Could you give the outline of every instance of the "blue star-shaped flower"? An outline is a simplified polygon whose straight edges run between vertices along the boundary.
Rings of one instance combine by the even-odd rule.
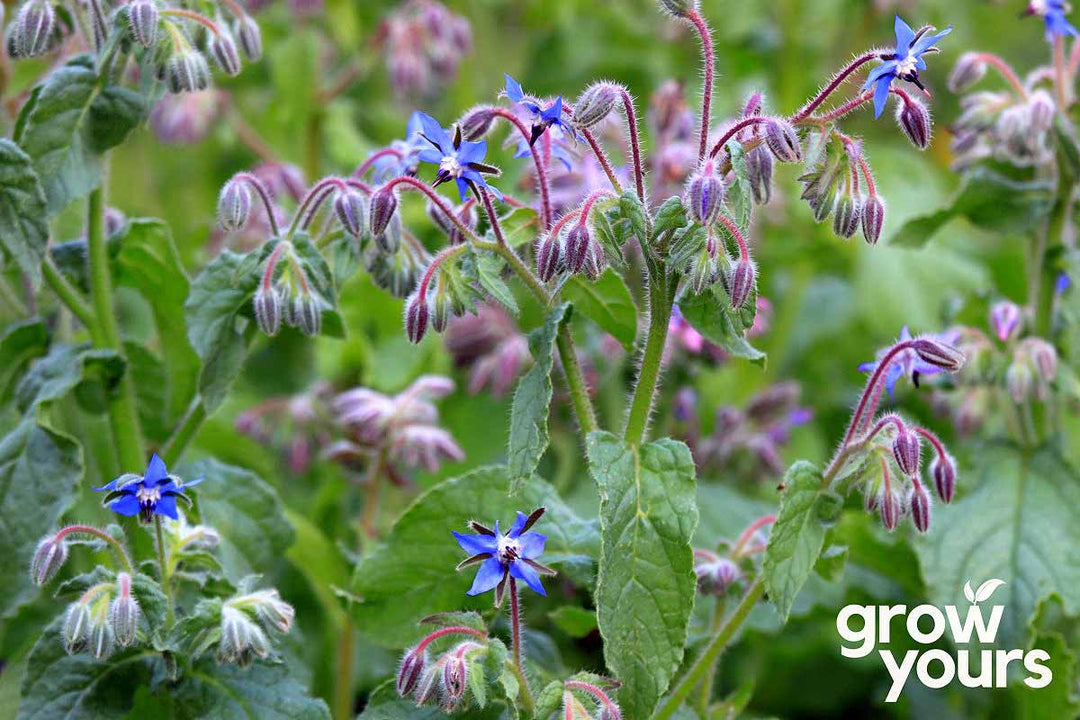
[[[419,113],[419,120],[421,127],[421,136],[430,146],[419,151],[418,156],[420,161],[438,165],[439,169],[432,187],[452,180],[456,181],[461,200],[464,201],[470,183],[486,189],[502,201],[502,194],[495,188],[486,182],[483,175],[499,176],[500,172],[497,168],[482,162],[486,154],[487,145],[486,141],[472,142],[464,141],[459,127],[453,128],[453,134],[442,126],[435,118],[423,113]]]
[[[919,386],[919,376],[933,375],[943,371],[942,367],[923,361],[914,350],[909,348],[900,352],[891,362],[886,374],[885,383],[891,398],[896,384],[901,377],[908,377],[915,387]],[[933,336],[938,340],[948,345],[955,345],[960,338],[960,334],[957,330]],[[878,353],[878,360],[860,364],[858,368],[861,372],[872,373],[877,369],[881,356],[889,350],[885,349]],[[908,326],[903,326],[898,342],[904,342],[912,339]]]
[[[109,491],[103,500],[103,504],[116,513],[126,516],[139,515],[141,521],[149,522],[155,514],[163,515],[178,520],[177,505],[178,499],[190,506],[191,500],[183,493],[183,489],[196,485],[204,479],[202,477],[186,483],[168,473],[165,463],[158,455],[154,453],[143,476],[133,473],[124,474],[101,487],[94,488],[95,491]]]
[[[916,33],[896,14],[895,21],[896,48],[893,56],[881,55],[884,62],[870,72],[862,88],[864,91],[874,87],[874,99],[875,117],[879,117],[884,109],[892,82],[898,78],[912,83],[929,95],[919,79],[918,72],[927,68],[922,54],[936,51],[935,44],[952,30],[952,25],[939,32],[932,34],[925,28]]]
[[[474,596],[496,588],[496,604],[501,605],[508,576],[523,581],[533,590],[541,595],[547,595],[540,581],[540,575],[554,575],[555,571],[535,561],[543,552],[547,536],[527,530],[545,513],[545,508],[539,508],[529,515],[519,512],[510,531],[504,535],[500,531],[498,521],[493,530],[475,522],[470,525],[478,534],[453,533],[458,543],[471,556],[458,565],[458,570],[480,562],[480,567],[472,585],[466,594]]]
[[[551,156],[563,164],[567,172],[572,172],[573,158],[569,151],[560,143],[553,142],[551,145]],[[524,138],[517,142],[515,154],[512,156],[516,159],[531,157],[531,151],[529,143]]]
[[[1023,14],[1028,15],[1036,15],[1044,17],[1046,39],[1052,43],[1056,37],[1078,36],[1078,30],[1064,17],[1071,8],[1065,0],[1031,0]]]
[[[519,104],[530,112],[532,116],[532,125],[529,143],[531,145],[550,127],[554,126],[562,129],[566,136],[576,141],[577,135],[573,128],[563,120],[563,104],[561,95],[546,108],[542,108],[536,99],[526,95],[517,81],[509,75],[505,74],[506,83],[505,88],[506,95],[511,101]]]
[[[377,158],[374,162],[372,168],[374,180],[381,183],[392,178],[406,175],[411,176],[416,174],[419,160],[418,155],[421,150],[427,147],[427,142],[423,139],[420,118],[422,114],[418,111],[413,111],[406,126],[406,136],[404,140],[394,140],[389,147],[401,153],[400,157],[388,155]]]

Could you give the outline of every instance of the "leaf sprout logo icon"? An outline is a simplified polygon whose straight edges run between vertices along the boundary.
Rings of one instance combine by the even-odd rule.
[[[1002,580],[993,578],[984,582],[973,593],[970,581],[966,582],[964,588],[964,593],[967,599],[973,606],[990,598],[999,587],[1006,583]]]

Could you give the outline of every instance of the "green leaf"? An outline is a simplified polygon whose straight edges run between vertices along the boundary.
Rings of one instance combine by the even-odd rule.
[[[56,530],[61,515],[74,501],[79,483],[83,476],[82,448],[74,439],[41,424],[32,416],[24,419],[6,436],[0,440],[0,585],[5,589],[0,595],[0,617],[8,617],[19,607],[37,594],[28,573],[29,563],[38,542],[45,533]]]
[[[159,354],[166,370],[166,384],[161,390],[167,400],[161,411],[168,424],[175,424],[195,395],[200,360],[189,342],[184,315],[184,304],[189,294],[189,281],[167,225],[158,219],[131,219],[119,236],[121,250],[115,261],[117,285],[131,287],[138,291],[151,307],[157,329]]]
[[[212,718],[219,720],[329,720],[330,714],[324,701],[311,697],[303,686],[289,674],[287,666],[257,663],[247,669],[206,659],[192,667],[180,684],[169,692],[177,706],[179,716],[191,718]]]
[[[293,543],[295,534],[292,526],[284,514],[282,503],[273,488],[251,471],[226,464],[211,458],[207,458],[185,465],[180,473],[181,477],[190,480],[204,475],[206,480],[190,493],[197,497],[201,522],[216,528],[221,535],[220,554],[223,566],[235,577],[268,571]]]
[[[0,338],[0,358],[4,358],[0,368],[0,404],[5,403],[13,394],[17,380],[27,363],[46,354],[49,342],[49,333],[42,320],[36,318],[9,325]]]
[[[1003,648],[1023,647],[1026,643],[1027,628],[1041,599],[1056,591],[1069,615],[1080,613],[1080,564],[1075,562],[1075,548],[1080,546],[1080,477],[1053,448],[1026,451],[1008,442],[987,445],[971,455],[974,468],[960,468],[960,498],[949,505],[937,505],[930,532],[916,547],[931,602],[937,605],[966,604],[963,587],[969,580],[973,586],[995,577],[1007,583],[994,594],[994,603],[1005,605],[998,641]]]
[[[629,224],[631,233],[641,241],[649,237],[648,226],[648,212],[633,190],[625,190],[619,198],[619,213]]]
[[[818,505],[834,498],[824,485],[821,471],[810,462],[800,461],[791,466],[785,476],[779,511],[771,532],[762,567],[766,590],[782,619],[786,621],[795,598],[811,574],[823,548],[827,526],[818,518]]]
[[[590,469],[599,489],[602,547],[595,599],[606,664],[623,684],[619,694],[620,703],[628,717],[647,718],[681,664],[696,590],[691,542],[698,519],[694,462],[686,445],[668,438],[640,446],[628,445],[610,433],[594,432],[587,437],[587,453]]]
[[[938,210],[910,219],[892,235],[888,244],[901,247],[922,247],[943,227],[955,217],[963,217],[981,229],[1003,234],[1025,234],[1043,219],[1053,205],[1052,187],[1044,181],[1017,181],[985,168],[978,167],[967,173],[959,190]]]
[[[698,295],[687,293],[678,303],[683,316],[691,326],[709,341],[719,346],[731,355],[748,360],[764,368],[766,355],[752,346],[745,337],[746,319],[743,313],[751,308],[745,306],[737,312],[732,310],[727,295],[719,285],[715,285]],[[749,316],[752,323],[753,314]]]
[[[567,635],[573,638],[581,638],[585,637],[598,629],[597,619],[595,611],[571,605],[565,605],[548,614],[555,625]]]
[[[579,275],[573,275],[563,287],[562,291],[565,298],[573,303],[575,308],[597,324],[600,328],[617,339],[628,352],[632,352],[637,333],[637,309],[632,296],[620,275],[609,267],[596,282],[591,282]]]
[[[543,326],[531,332],[529,336],[529,346],[535,362],[519,382],[515,391],[511,410],[508,440],[507,463],[510,474],[510,494],[517,493],[523,483],[532,475],[548,445],[549,437],[547,423],[553,389],[550,376],[553,365],[553,352],[560,325],[569,319],[570,305],[565,303],[553,309],[547,316]]]
[[[518,248],[532,243],[536,238],[539,232],[539,221],[537,211],[531,208],[520,207],[514,209],[506,215],[500,218],[500,223],[507,245],[513,248]]]
[[[688,221],[685,208],[682,203],[681,196],[671,196],[660,206],[655,215],[652,238],[654,242],[664,233],[677,230],[687,225]]]
[[[363,600],[350,608],[358,630],[379,644],[402,648],[421,637],[424,631],[416,624],[425,616],[452,608],[490,609],[492,594],[469,599],[464,593],[472,583],[475,567],[457,573],[455,566],[466,557],[451,534],[451,530],[470,532],[466,524],[473,519],[489,524],[499,519],[505,526],[518,510],[527,511],[543,505],[548,511],[534,529],[548,536],[545,553],[541,561],[575,577],[587,573],[597,552],[598,537],[595,523],[581,520],[548,483],[532,477],[514,499],[507,496],[508,470],[503,466],[489,466],[440,483],[419,497],[399,518],[381,544],[357,564],[351,590]]]
[[[88,344],[53,346],[45,357],[38,360],[16,386],[15,395],[19,409],[24,413],[34,405],[59,400],[84,383],[101,385],[107,393],[116,387],[125,370],[125,361],[114,351],[95,348]]]
[[[734,180],[728,186],[728,203],[734,211],[733,221],[741,228],[746,228],[749,223],[753,206],[752,194],[745,152],[741,143],[736,141],[728,142],[725,150],[730,158]]]
[[[515,316],[519,314],[519,308],[511,290],[501,277],[503,272],[506,268],[506,264],[498,255],[484,251],[473,251],[473,257],[475,265],[470,274],[474,275],[475,279],[488,294]]]
[[[41,266],[47,247],[49,234],[45,194],[30,158],[23,150],[9,140],[1,139],[0,144],[0,246],[36,287],[41,280]]]

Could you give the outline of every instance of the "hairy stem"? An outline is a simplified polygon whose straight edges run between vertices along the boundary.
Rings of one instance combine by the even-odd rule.
[[[644,171],[641,156],[641,152],[636,113],[633,101],[627,90],[619,85],[619,90],[622,100],[628,128],[628,138],[633,166],[637,195],[642,204],[646,202],[646,197],[644,183]]]
[[[500,107],[493,107],[493,112],[499,117],[512,124],[522,136],[528,145],[535,169],[540,197],[540,217],[542,229],[547,230],[551,225],[553,219],[550,198],[550,187],[545,164],[534,144],[530,142],[532,136],[530,131],[518,117],[508,110]]]
[[[650,266],[650,277],[649,298],[650,314],[648,334],[624,432],[624,441],[633,444],[640,444],[644,440],[655,396],[657,391],[674,298],[675,283],[668,281],[663,268],[654,268],[651,260],[647,260]]]
[[[595,137],[590,130],[586,128],[582,128],[580,132],[585,138],[608,178],[614,190],[621,195],[622,187],[616,176],[609,160],[605,152]]]
[[[172,592],[169,567],[166,560],[162,522],[160,514],[154,516],[158,560],[160,571],[161,586],[166,596],[167,602],[167,608],[166,623],[167,627],[172,627],[174,620],[174,612]]]
[[[532,693],[524,668],[521,629],[522,623],[520,615],[520,604],[517,584],[515,578],[509,577],[509,589],[511,613],[511,618],[513,665],[520,685],[519,699],[527,716],[532,716],[534,705]]]
[[[54,291],[60,300],[87,329],[96,345],[101,343],[101,330],[90,304],[78,289],[68,281],[56,265],[51,255],[47,251],[42,267],[44,279]]]
[[[699,163],[704,159],[707,151],[709,128],[711,120],[711,103],[714,86],[715,59],[711,32],[705,20],[698,11],[693,9],[687,12],[686,17],[696,29],[701,40],[703,61],[704,79],[702,91],[702,104],[699,137],[699,150],[698,159]]]
[[[129,573],[134,571],[132,562],[122,545],[118,540],[108,533],[96,527],[87,525],[69,525],[60,530],[55,537],[55,540],[59,541],[69,534],[86,534],[99,538],[108,544],[115,553],[123,566]]]
[[[820,90],[818,94],[790,119],[794,123],[798,123],[813,113],[853,72],[866,63],[878,57],[877,52],[867,52],[853,60],[834,77],[830,83]]]

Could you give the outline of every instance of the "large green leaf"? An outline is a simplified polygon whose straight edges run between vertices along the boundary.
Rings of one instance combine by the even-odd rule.
[[[936,508],[930,533],[916,548],[933,604],[966,604],[963,588],[968,581],[973,587],[994,577],[1007,583],[994,594],[994,603],[1006,605],[997,641],[1005,648],[1024,647],[1028,626],[1041,599],[1058,592],[1066,612],[1072,616],[1080,612],[1080,564],[1076,560],[1076,548],[1080,546],[1080,477],[1053,448],[1025,451],[1007,442],[988,445],[972,455],[975,468],[961,468],[959,500]]]
[[[782,619],[786,620],[796,597],[809,577],[822,551],[828,527],[822,518],[822,510],[825,505],[837,507],[835,495],[825,488],[820,470],[809,462],[799,461],[790,468],[785,476],[779,512],[771,533],[762,568],[766,590]]]
[[[11,141],[4,139],[0,141],[0,245],[5,253],[36,286],[41,277],[41,265],[47,247],[49,231],[44,190],[33,167],[31,158]]]
[[[0,404],[6,403],[13,393],[19,376],[28,362],[47,353],[49,341],[49,332],[42,320],[35,318],[7,326],[0,338],[0,357],[3,361],[0,371]]]
[[[289,674],[287,666],[258,663],[248,668],[218,664],[212,660],[204,660],[193,667],[180,684],[171,693],[180,717],[197,718],[213,718],[217,720],[329,720],[329,710],[321,699],[312,698],[298,681]]]
[[[732,310],[726,292],[718,285],[713,285],[698,295],[688,292],[679,302],[679,307],[683,316],[697,332],[735,357],[743,358],[764,367],[766,355],[752,346],[745,337],[746,329],[753,323],[754,306],[750,301],[738,311]]]
[[[572,275],[562,289],[563,296],[573,303],[574,307],[621,343],[628,352],[632,352],[637,333],[637,309],[632,296],[621,276],[610,267],[595,282],[591,282],[579,275]]]
[[[530,479],[515,498],[507,496],[508,472],[504,466],[490,466],[441,483],[419,497],[396,522],[382,543],[357,565],[351,589],[361,600],[351,608],[358,629],[378,643],[402,648],[422,635],[416,621],[433,613],[464,608],[490,608],[492,596],[470,598],[464,594],[473,581],[474,568],[459,573],[454,568],[465,556],[450,531],[471,532],[466,525],[471,519],[490,524],[499,519],[505,528],[517,512],[544,506],[548,511],[534,529],[548,537],[543,562],[578,577],[588,572],[597,553],[598,537],[595,523],[580,519],[549,484],[538,478]]]
[[[515,391],[511,411],[508,441],[508,457],[507,462],[511,480],[510,489],[513,494],[520,489],[520,485],[532,475],[548,445],[549,438],[547,424],[553,390],[550,376],[553,364],[553,352],[560,325],[568,319],[570,308],[569,304],[562,304],[550,312],[545,320],[544,325],[530,333],[529,346],[535,362],[526,374],[521,378]]]
[[[221,535],[220,556],[223,566],[235,577],[268,571],[293,543],[295,533],[284,513],[283,506],[274,489],[251,471],[226,464],[211,458],[206,458],[185,465],[181,470],[181,477],[190,480],[204,475],[206,480],[191,492],[198,497],[201,521],[217,529]]]
[[[84,383],[98,384],[108,393],[116,387],[125,370],[125,361],[114,351],[95,348],[88,344],[73,345],[54,345],[46,356],[38,360],[21,379],[15,389],[15,397],[21,411],[25,412],[36,404],[50,402],[60,399]]]
[[[606,663],[622,683],[620,702],[628,717],[647,718],[682,662],[696,589],[691,542],[698,521],[694,461],[687,446],[669,438],[640,446],[630,446],[610,433],[594,432],[587,437],[587,453],[591,472],[599,487],[602,547],[595,600]]]

